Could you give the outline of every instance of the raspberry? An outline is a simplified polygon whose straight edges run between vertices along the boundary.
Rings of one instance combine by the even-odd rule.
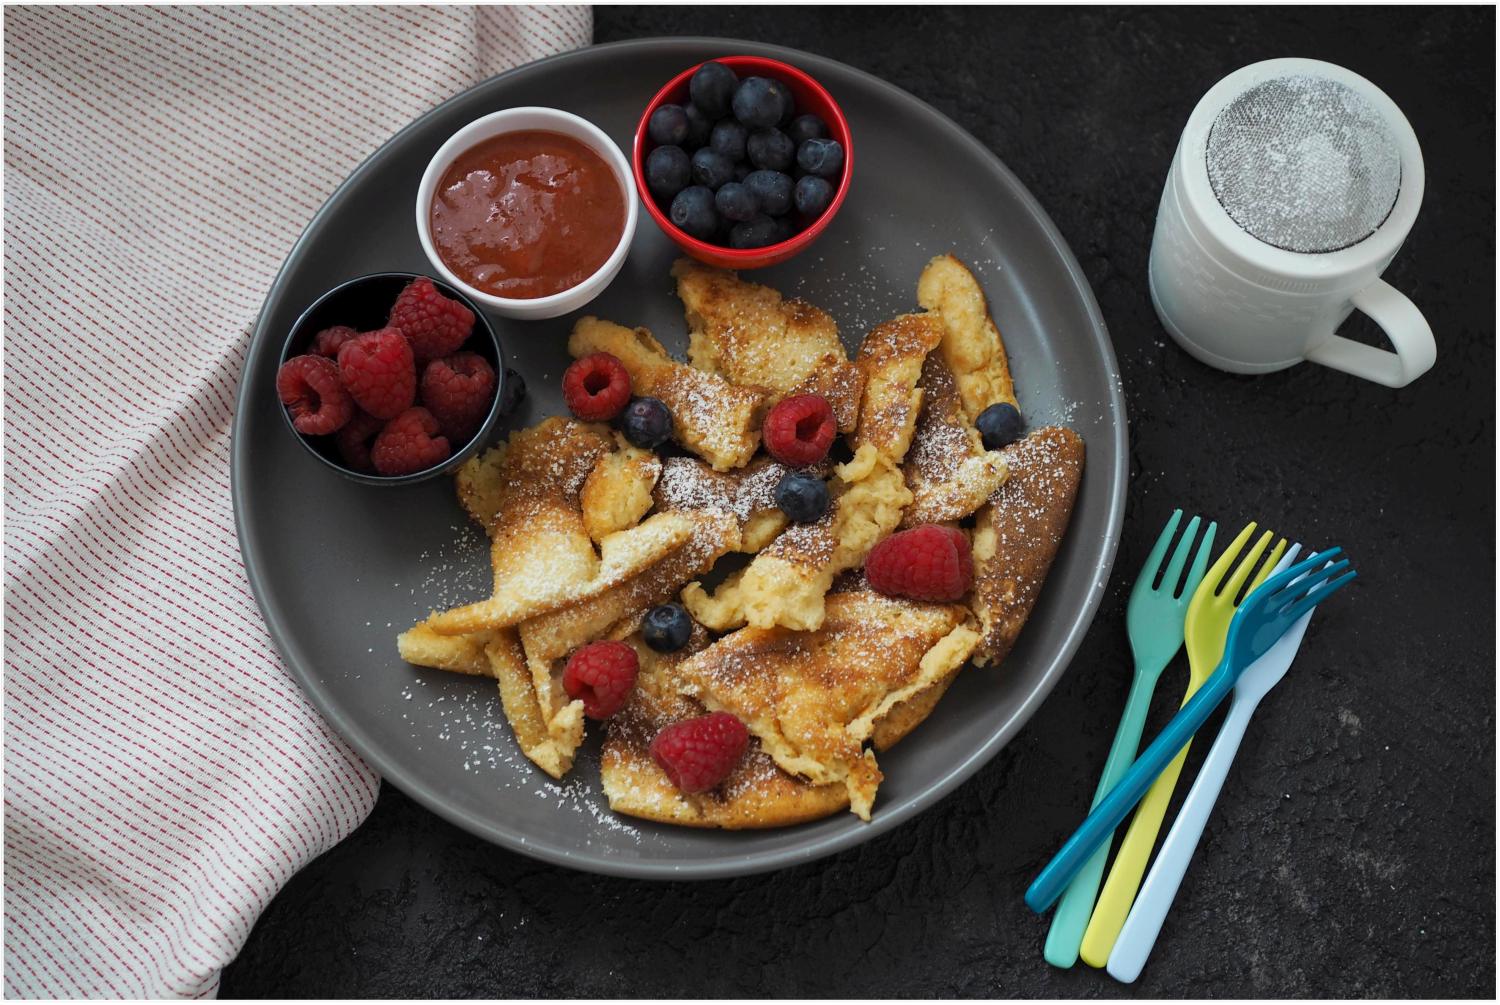
[[[312,352],[318,355],[336,359],[340,348],[345,342],[358,336],[359,332],[352,327],[340,325],[321,330],[315,335],[312,347]]]
[[[628,373],[619,359],[609,353],[599,352],[578,359],[568,367],[563,376],[563,393],[566,406],[578,418],[585,421],[605,421],[615,418],[629,403],[631,396],[631,383]]]
[[[393,326],[360,335],[345,343],[339,350],[338,369],[344,385],[357,404],[370,415],[385,419],[393,418],[412,406],[416,391],[416,373],[411,346],[400,330]]]
[[[808,394],[786,398],[773,407],[764,420],[762,434],[767,451],[778,461],[791,467],[803,467],[818,463],[826,456],[837,431],[832,409],[826,399],[819,395]]]
[[[564,688],[571,697],[583,701],[585,714],[590,718],[603,719],[610,717],[623,705],[635,683],[639,668],[638,656],[630,646],[618,641],[597,641],[584,646],[573,653],[565,667],[562,680]]]
[[[385,426],[386,422],[357,409],[353,418],[337,432],[335,439],[339,452],[347,467],[358,472],[371,473],[375,470],[371,460],[371,448],[373,441]]]
[[[927,524],[895,534],[876,545],[865,561],[865,573],[872,588],[883,594],[925,601],[958,601],[969,589],[974,578],[969,538],[960,530],[935,524]]]
[[[292,414],[294,428],[305,435],[322,435],[335,432],[347,423],[354,414],[354,403],[340,381],[338,367],[330,360],[316,355],[301,355],[288,360],[280,367],[276,379],[277,395]]]
[[[650,751],[653,758],[679,790],[688,794],[705,791],[714,787],[724,780],[737,765],[748,743],[748,730],[738,718],[728,712],[717,712],[675,723],[662,729],[650,744]]]
[[[388,422],[376,438],[370,452],[371,461],[377,473],[388,476],[408,474],[426,469],[447,459],[451,454],[449,441],[439,434],[439,423],[426,408],[412,407]]]
[[[399,328],[410,341],[413,352],[419,362],[446,356],[458,350],[471,334],[475,321],[474,313],[462,303],[444,296],[429,278],[419,277],[405,287],[393,305],[388,324]]]
[[[454,443],[466,442],[478,431],[494,400],[496,385],[496,372],[484,358],[473,352],[461,352],[429,362],[423,371],[420,384],[421,402],[437,419],[445,435]]]

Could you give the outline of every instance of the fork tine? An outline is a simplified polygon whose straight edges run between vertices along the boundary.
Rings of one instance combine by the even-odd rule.
[[[1232,563],[1256,529],[1256,523],[1252,521],[1246,525],[1215,562],[1200,585],[1200,591],[1206,591],[1210,596],[1217,593]]]
[[[1222,598],[1226,598],[1232,603],[1239,594],[1245,582],[1256,568],[1256,564],[1269,546],[1274,536],[1271,531],[1265,531],[1236,567],[1225,585],[1216,595]]]
[[[1283,606],[1298,601],[1323,584],[1331,580],[1350,567],[1350,561],[1346,559],[1337,562],[1331,562],[1295,582],[1277,598]]]
[[[1280,560],[1289,543],[1283,537],[1266,557],[1259,570],[1245,591],[1246,596],[1265,581],[1271,574],[1282,567]]]
[[[1342,551],[1338,546],[1313,555],[1286,571],[1285,577],[1280,581],[1275,598],[1278,606],[1283,606],[1308,589],[1311,581],[1311,577],[1317,576],[1321,568],[1331,564],[1330,560]]]
[[[1303,546],[1299,543],[1292,543],[1288,547],[1277,564],[1275,568],[1271,570],[1271,574],[1276,574],[1281,572],[1288,568],[1295,562]]]
[[[1176,596],[1180,598],[1189,597],[1195,593],[1204,578],[1216,535],[1217,524],[1211,520],[1200,543],[1192,565]]]
[[[1345,586],[1357,576],[1357,571],[1351,570],[1336,580],[1326,583],[1311,593],[1287,612],[1287,616],[1293,619],[1299,618],[1326,599],[1333,593]]]
[[[1182,509],[1175,509],[1155,543],[1144,564],[1137,580],[1137,588],[1148,590],[1155,581],[1163,559],[1174,536],[1182,516]]]
[[[1196,537],[1201,520],[1196,514],[1189,522],[1173,552],[1170,562],[1161,581],[1161,591],[1175,596],[1177,586],[1190,549]]]

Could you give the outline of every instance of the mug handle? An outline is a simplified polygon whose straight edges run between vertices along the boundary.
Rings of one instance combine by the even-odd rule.
[[[1307,353],[1305,359],[1394,388],[1404,387],[1431,368],[1436,357],[1435,341],[1430,327],[1422,314],[1410,299],[1381,279],[1377,280],[1351,297],[1352,304],[1382,328],[1394,347],[1394,352],[1369,346],[1340,336],[1334,335]]]

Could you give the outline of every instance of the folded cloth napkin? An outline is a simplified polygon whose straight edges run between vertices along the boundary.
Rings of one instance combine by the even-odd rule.
[[[282,260],[319,205],[362,159],[413,117],[491,74],[591,41],[590,8],[11,8],[5,13],[5,420],[4,989],[7,997],[209,997],[261,911],[290,876],[353,830],[373,807],[379,779],[325,724],[283,669],[253,602],[238,553],[229,490],[229,425],[251,324]]]

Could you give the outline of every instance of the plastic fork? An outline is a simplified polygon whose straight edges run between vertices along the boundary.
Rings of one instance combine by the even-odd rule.
[[[1224,656],[1212,675],[1176,715],[1038,875],[1024,896],[1028,906],[1038,914],[1051,906],[1094,851],[1127,814],[1232,689],[1241,671],[1265,653],[1298,619],[1355,578],[1347,560],[1331,562],[1340,550],[1334,547],[1267,579],[1240,606],[1231,624]]]
[[[1218,797],[1251,718],[1261,700],[1284,677],[1298,651],[1312,616],[1311,610],[1302,616],[1268,651],[1245,670],[1234,687],[1230,708],[1206,759],[1158,853],[1108,959],[1108,972],[1116,979],[1127,983],[1135,981],[1149,956]],[[1300,550],[1300,545],[1293,545],[1282,559],[1277,572],[1290,565]]]
[[[1215,537],[1216,523],[1209,522],[1185,579],[1182,573],[1201,522],[1198,516],[1191,518],[1163,574],[1161,566],[1183,516],[1180,509],[1174,511],[1146,560],[1134,585],[1127,609],[1127,630],[1134,663],[1133,677],[1124,710],[1090,808],[1094,807],[1124,774],[1137,753],[1153,693],[1161,675],[1183,646],[1185,612],[1205,573]],[[1044,959],[1054,966],[1065,968],[1074,966],[1107,862],[1110,840],[1105,841],[1074,879],[1060,901],[1045,942]]]
[[[1256,566],[1274,536],[1267,530],[1243,558],[1239,558],[1257,525],[1251,521],[1220,557],[1191,599],[1187,612],[1185,630],[1191,675],[1182,703],[1189,701],[1222,657],[1225,640],[1235,609],[1235,599],[1253,574],[1252,590],[1268,576],[1286,548],[1286,541],[1280,541],[1256,572]],[[1150,788],[1129,826],[1085,932],[1080,949],[1082,959],[1091,966],[1104,967],[1138,889],[1188,753],[1186,745]]]

